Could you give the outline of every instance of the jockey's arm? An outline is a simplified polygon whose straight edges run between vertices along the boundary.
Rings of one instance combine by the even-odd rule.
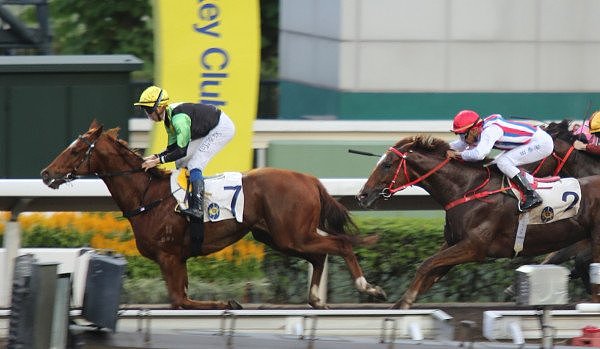
[[[461,152],[461,156],[463,160],[470,161],[480,161],[484,159],[491,151],[496,142],[502,137],[503,133],[502,129],[498,126],[495,125],[491,125],[485,128],[484,128],[480,135],[480,138],[476,146],[472,149],[465,150]]]
[[[455,150],[460,152],[465,150],[468,146],[468,144],[461,139],[457,139],[449,143],[450,149]]]
[[[172,117],[172,123],[176,136],[175,142],[169,145],[165,151],[158,156],[161,163],[165,163],[175,161],[187,155],[187,149],[191,139],[191,121],[188,115],[181,113],[182,114],[177,114]]]
[[[177,143],[168,146],[166,150],[163,152],[157,155],[157,156],[161,163],[165,163],[175,161],[183,157],[187,154],[187,145],[184,147],[179,147]]]
[[[595,155],[600,155],[600,145],[590,144],[589,143],[585,145],[585,151]]]

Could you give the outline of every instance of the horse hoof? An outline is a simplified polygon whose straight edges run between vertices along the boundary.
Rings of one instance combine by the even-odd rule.
[[[506,297],[511,297],[511,298],[515,296],[515,292],[514,287],[512,284],[511,286],[507,287],[503,292]]]
[[[235,300],[231,299],[232,300],[228,300],[228,309],[233,310],[239,310],[243,309],[243,307],[240,303]]]
[[[387,300],[387,295],[385,291],[379,286],[377,286],[375,287],[376,293],[376,297],[382,300]]]
[[[326,310],[330,309],[328,305],[324,303],[309,303],[309,306],[314,309],[319,310]]]

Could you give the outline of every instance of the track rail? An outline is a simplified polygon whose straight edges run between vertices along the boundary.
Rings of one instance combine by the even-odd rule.
[[[320,336],[380,337],[382,341],[397,339],[420,339],[451,340],[453,335],[452,317],[440,310],[434,309],[412,310],[226,310],[168,310],[139,308],[119,311],[116,332],[173,333],[181,331],[207,332],[224,334],[229,333],[277,334],[302,338]],[[0,337],[7,332],[10,310],[0,310]],[[70,317],[81,325],[89,324],[82,318],[80,310],[71,310]]]

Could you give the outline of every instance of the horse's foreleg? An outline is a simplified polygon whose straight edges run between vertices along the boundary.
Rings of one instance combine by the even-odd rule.
[[[171,307],[174,309],[229,309],[233,306],[227,303],[210,301],[197,301],[189,299],[187,295],[188,279],[186,262],[181,260],[178,256],[164,254],[160,256],[158,263],[160,267],[163,277],[166,283],[167,288],[171,303]]]
[[[462,241],[457,244],[442,250],[425,260],[419,267],[411,284],[401,299],[394,304],[392,308],[408,309],[414,302],[419,294],[427,290],[454,265],[475,261],[482,259],[474,248],[466,241]]]
[[[421,294],[427,291],[440,279],[448,273],[452,266],[447,266],[432,270],[431,275],[425,277],[417,294]],[[443,251],[449,247],[446,241],[440,248],[437,252]]]

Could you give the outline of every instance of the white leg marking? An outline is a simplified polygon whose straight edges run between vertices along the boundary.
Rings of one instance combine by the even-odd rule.
[[[330,235],[326,232],[322,230],[318,229],[317,230],[318,235],[324,236],[328,236]]]
[[[313,299],[319,299],[318,294],[318,292],[319,290],[317,285],[312,285],[310,289],[310,298]]]
[[[355,280],[355,284],[356,288],[360,291],[366,291],[366,290],[368,283],[363,275]]]

